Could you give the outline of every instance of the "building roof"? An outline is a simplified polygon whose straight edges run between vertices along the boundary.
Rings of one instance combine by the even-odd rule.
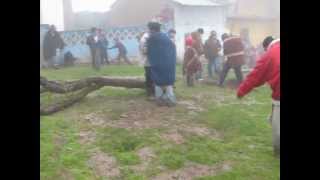
[[[210,0],[172,0],[172,1],[185,6],[220,6],[221,4],[216,3]]]

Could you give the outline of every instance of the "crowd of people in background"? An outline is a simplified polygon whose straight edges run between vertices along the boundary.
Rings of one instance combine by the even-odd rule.
[[[185,36],[185,50],[182,70],[185,77],[187,86],[194,86],[195,81],[202,79],[202,67],[201,56],[204,55],[208,62],[208,74],[209,78],[213,78],[213,72],[219,78],[218,84],[221,88],[230,69],[234,70],[237,80],[237,84],[238,88],[237,93],[238,98],[242,98],[253,89],[267,83],[271,86],[273,103],[272,110],[272,114],[269,119],[272,126],[273,138],[273,146],[275,155],[280,156],[280,39],[276,40],[272,37],[268,37],[263,41],[262,45],[265,51],[262,56],[258,57],[256,65],[255,49],[251,46],[249,41],[241,36],[236,36],[231,34],[225,33],[221,35],[222,43],[218,40],[216,31],[211,31],[209,38],[203,43],[202,39],[203,29],[200,29]],[[170,30],[167,36],[160,31],[160,24],[152,22],[148,24],[149,32],[144,33],[138,38],[140,42],[139,46],[145,63],[145,74],[147,95],[151,97],[154,96],[156,102],[160,105],[175,106],[176,100],[174,93],[175,74],[176,62],[176,47],[173,38],[176,31]],[[243,80],[242,66],[247,63],[249,66],[254,67],[247,77]],[[220,68],[222,65],[222,71]]]
[[[127,55],[127,50],[125,46],[120,40],[119,38],[114,38],[114,46],[110,47],[108,47],[109,43],[104,32],[100,29],[94,28],[91,29],[91,33],[87,38],[87,45],[89,46],[91,54],[91,58],[93,68],[99,70],[101,65],[108,64],[110,64],[108,53],[108,50],[117,48],[116,49],[118,50],[118,54],[117,59],[119,65],[120,63],[123,58],[126,63],[131,64],[131,63]]]
[[[273,92],[272,97],[273,103],[271,121],[273,132],[274,151],[278,155],[280,151],[280,41],[270,37],[265,38],[260,48],[254,48],[251,44],[245,31],[238,36],[226,33],[221,35],[222,42],[218,39],[218,35],[216,31],[212,30],[207,40],[203,43],[203,39],[204,30],[201,28],[185,35],[185,47],[182,70],[187,86],[194,86],[197,81],[201,81],[203,77],[203,67],[202,56],[207,60],[208,79],[217,79],[217,85],[222,87],[230,69],[234,70],[237,80],[237,95],[240,99],[253,89],[267,83],[270,85]],[[177,54],[175,38],[177,32],[173,28],[166,32],[161,32],[161,24],[157,22],[148,22],[148,31],[140,34],[137,38],[142,60],[144,61],[145,79],[147,96],[152,100],[155,100],[159,106],[173,106],[177,103],[174,91],[174,86],[176,78],[176,68]],[[118,37],[114,39],[114,46],[108,47],[109,43],[105,35],[101,29],[92,28],[86,42],[90,49],[92,60],[92,67],[98,70],[102,64],[110,64],[108,54],[108,50],[118,48],[118,64],[123,59],[127,64],[132,64],[127,55],[127,49]],[[43,53],[48,67],[54,67],[55,58],[64,49],[65,44],[53,24],[45,36],[43,44]],[[71,64],[75,59],[71,52],[67,52],[64,55],[65,62]],[[245,64],[254,69],[244,79],[242,68]],[[257,56],[258,51],[262,56]]]

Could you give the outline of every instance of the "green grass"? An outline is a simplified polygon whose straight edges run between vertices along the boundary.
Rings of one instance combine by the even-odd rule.
[[[235,90],[206,85],[198,85],[192,88],[187,88],[183,82],[178,78],[175,91],[178,101],[193,101],[201,105],[204,111],[190,116],[188,110],[180,106],[175,107],[173,112],[169,112],[162,114],[155,114],[151,116],[158,116],[159,121],[167,121],[166,113],[175,118],[170,127],[191,124],[206,127],[210,130],[219,132],[223,138],[215,139],[208,136],[198,136],[193,134],[181,133],[185,142],[178,145],[173,142],[162,139],[161,135],[171,127],[165,128],[133,129],[116,128],[90,125],[90,123],[82,120],[87,114],[96,113],[101,118],[114,122],[119,121],[122,114],[133,108],[130,102],[134,102],[134,106],[142,103],[147,110],[152,102],[146,102],[143,90],[105,87],[90,94],[80,102],[65,110],[49,116],[41,116],[40,147],[40,178],[45,180],[58,179],[91,179],[106,179],[106,177],[100,177],[88,165],[92,150],[97,148],[114,157],[117,161],[121,174],[118,179],[131,180],[146,180],[161,173],[178,170],[184,167],[189,163],[194,163],[212,166],[227,161],[232,162],[232,170],[218,174],[214,176],[198,177],[197,180],[275,180],[280,178],[280,161],[273,156],[271,128],[266,119],[271,110],[271,92],[267,86],[259,88],[240,101],[235,96]],[[144,72],[143,67],[131,66],[107,66],[96,72],[88,66],[79,66],[56,70],[41,70],[41,74],[49,79],[60,80],[70,80],[84,78],[90,76],[143,76]],[[137,154],[138,149],[149,147],[154,151],[155,156],[143,172],[134,171],[131,167],[144,164]],[[96,133],[96,138],[92,144],[80,144],[78,133],[84,130],[89,130]],[[41,96],[41,104],[52,103],[65,96],[46,93]],[[177,74],[181,73],[181,66],[177,66]],[[229,79],[234,77],[231,70]]]
[[[40,173],[41,179],[58,179],[62,177],[66,172],[75,178],[81,180],[90,179],[94,179],[94,176],[90,169],[87,167],[86,162],[89,156],[85,149],[78,143],[75,134],[75,130],[71,123],[62,117],[56,116],[54,117],[41,117],[40,121],[41,125],[40,132]]]

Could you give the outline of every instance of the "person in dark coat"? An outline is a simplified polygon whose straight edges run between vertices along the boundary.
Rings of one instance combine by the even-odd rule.
[[[208,72],[209,78],[213,78],[213,74],[212,71],[214,68],[214,73],[217,74],[221,73],[220,72],[219,65],[219,53],[221,49],[221,44],[219,40],[217,39],[217,35],[215,31],[212,31],[210,36],[209,36],[208,40],[206,40],[204,47],[204,52],[205,56],[208,61]]]
[[[98,41],[100,49],[101,55],[101,63],[104,64],[110,64],[108,56],[108,52],[107,51],[109,42],[108,41],[105,35],[100,28],[99,30],[98,28],[98,37],[99,41]]]
[[[47,62],[49,67],[53,67],[54,65],[54,60],[57,54],[56,53],[57,49],[63,50],[61,49],[63,49],[65,45],[60,35],[56,30],[55,26],[53,25],[51,25],[48,32],[46,34],[44,38],[43,45],[43,52],[44,58]]]
[[[148,26],[150,32],[150,36],[147,42],[147,57],[149,61],[151,69],[151,77],[155,85],[155,92],[156,100],[159,105],[165,105],[172,106],[176,104],[175,96],[173,90],[173,86],[175,82],[176,58],[176,48],[174,44],[165,33],[160,32],[161,25],[156,22],[152,22],[148,24]]]
[[[228,73],[231,68],[234,69],[235,74],[237,78],[238,84],[239,84],[243,81],[242,67],[245,63],[244,50],[244,46],[240,37],[235,36],[231,36],[226,33],[222,35],[223,45],[223,50],[226,61],[223,66],[223,69],[221,73],[219,84],[219,86],[223,86],[224,81]]]
[[[118,59],[118,63],[120,64],[122,58],[123,58],[125,62],[131,65],[132,64],[127,56],[127,50],[123,43],[121,42],[119,38],[115,38],[114,41],[115,41],[115,45],[112,47],[107,49],[113,49],[117,48],[119,52],[117,59]]]
[[[98,70],[100,69],[101,57],[101,53],[99,44],[99,40],[98,33],[96,28],[92,28],[91,30],[91,34],[87,37],[87,45],[89,46],[91,54],[92,60],[92,64],[93,68]]]

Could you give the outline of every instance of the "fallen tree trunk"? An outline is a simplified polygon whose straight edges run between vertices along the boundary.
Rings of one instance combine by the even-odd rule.
[[[85,97],[91,92],[99,89],[105,86],[121,87],[130,88],[145,88],[145,84],[144,80],[135,78],[130,78],[108,77],[91,77],[79,80],[66,82],[50,81],[45,78],[40,76],[40,94],[46,92],[56,93],[61,94],[65,94],[73,92],[76,93],[61,101],[54,104],[43,106],[45,105],[40,105],[40,115],[49,115],[62,110],[73,105],[81,100]]]
[[[40,89],[40,93],[45,91],[44,89],[54,93],[63,93],[61,94],[77,91],[87,87],[98,85],[96,86],[111,86],[115,87],[136,88],[145,88],[145,84],[144,80],[135,78],[127,78],[105,77],[91,77],[80,80],[73,81],[69,82],[60,82],[47,80],[46,78],[40,76],[40,85],[41,85],[43,89]]]
[[[73,95],[72,95],[67,99],[52,105],[45,106],[41,106],[40,104],[40,115],[49,115],[62,110],[78,102],[88,95],[91,92],[97,90],[103,86],[99,86],[95,85],[97,86],[93,86],[85,88],[79,92]]]

